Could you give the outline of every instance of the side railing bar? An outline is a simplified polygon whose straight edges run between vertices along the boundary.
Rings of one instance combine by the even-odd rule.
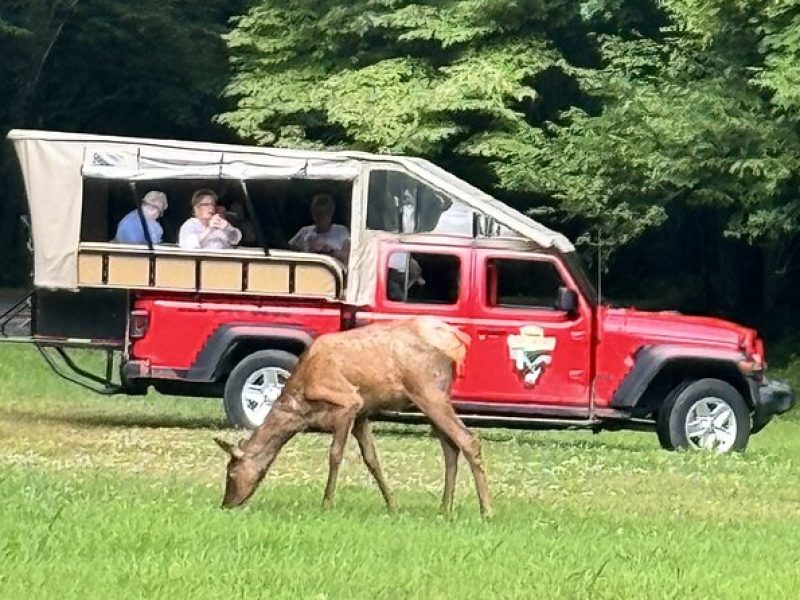
[[[112,382],[110,376],[111,368],[108,361],[113,361],[113,356],[111,352],[107,352],[106,378],[101,377],[78,366],[66,353],[63,348],[37,345],[37,348],[45,361],[54,373],[60,377],[83,388],[96,393],[104,395],[112,395],[120,392],[121,387]],[[75,377],[66,372],[53,358],[48,351],[54,348],[56,352],[64,361],[70,370],[98,385],[93,385]]]
[[[3,337],[14,337],[8,335],[6,329],[10,323],[23,309],[29,300],[33,295],[35,291],[31,290],[11,307],[4,312],[0,317],[0,334]]]

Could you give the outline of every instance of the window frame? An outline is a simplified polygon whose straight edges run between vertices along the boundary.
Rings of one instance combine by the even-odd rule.
[[[566,282],[555,264],[549,261],[533,260],[527,260],[518,258],[504,257],[491,257],[486,260],[486,272],[488,276],[490,268],[494,268],[496,273],[492,278],[486,277],[486,284],[487,290],[486,297],[488,306],[494,309],[517,310],[530,310],[551,311],[560,312],[555,307],[555,303],[558,297],[557,294],[560,287],[566,286]],[[498,262],[514,263],[533,263],[538,265],[543,264],[549,265],[559,282],[555,290],[555,294],[550,305],[542,304],[508,304],[500,303],[499,287],[500,281],[500,271],[497,265]],[[489,293],[488,288],[493,283],[495,287],[494,293]],[[493,295],[497,301],[494,305],[490,303]]]
[[[440,248],[435,246],[404,244],[393,244],[384,247],[380,253],[378,286],[378,291],[380,302],[397,313],[420,313],[461,314],[465,305],[470,299],[470,286],[464,283],[470,281],[470,259],[468,255],[456,248]],[[406,253],[410,256],[417,254],[424,254],[453,257],[458,261],[459,292],[455,302],[451,304],[393,300],[388,295],[389,274],[389,257],[395,253]]]
[[[507,260],[548,263],[553,267],[561,280],[561,285],[571,289],[575,289],[574,282],[557,257],[539,252],[529,253],[486,251],[481,253],[475,269],[480,269],[480,277],[478,281],[482,283],[478,288],[480,311],[488,316],[492,315],[496,316],[505,314],[511,316],[524,312],[548,315],[554,319],[564,319],[568,317],[567,312],[556,308],[537,306],[503,306],[490,303],[490,295],[489,290],[490,280],[488,273],[490,262],[494,260]],[[578,291],[579,303],[581,296]]]

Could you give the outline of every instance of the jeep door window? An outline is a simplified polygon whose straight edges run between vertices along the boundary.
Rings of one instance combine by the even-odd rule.
[[[370,173],[367,213],[367,229],[399,233],[413,233],[428,232],[468,236],[472,238],[474,211],[462,203],[414,178],[403,172],[392,170],[375,170]]]
[[[458,302],[460,282],[460,259],[456,256],[445,254],[394,252],[389,257],[387,265],[386,294],[388,299],[395,302],[429,304],[442,304],[451,305]]]
[[[554,264],[548,261],[523,260],[500,258],[489,259],[487,266],[487,298],[490,306],[505,308],[533,308],[549,310],[555,310],[559,287],[564,286],[564,282]]]

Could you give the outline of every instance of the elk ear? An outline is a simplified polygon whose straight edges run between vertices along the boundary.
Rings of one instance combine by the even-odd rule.
[[[224,440],[220,438],[214,438],[215,442],[219,445],[221,449],[231,456],[233,458],[240,459],[244,457],[244,453],[240,447]]]

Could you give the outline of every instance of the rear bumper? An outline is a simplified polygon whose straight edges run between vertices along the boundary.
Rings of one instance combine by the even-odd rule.
[[[760,383],[751,383],[754,402],[752,433],[757,433],[769,422],[774,415],[784,413],[793,407],[796,402],[795,396],[789,385],[785,381],[765,380]]]
[[[149,371],[150,371],[148,362],[141,360],[128,360],[122,364],[121,371],[123,379],[132,380],[137,379],[148,378],[150,375]]]
[[[190,377],[190,373],[185,369],[177,369],[166,367],[153,367],[148,360],[141,360],[135,359],[123,363],[121,370],[123,380],[131,381],[144,379],[150,380],[190,381],[194,382],[209,383],[213,380],[196,377]]]

